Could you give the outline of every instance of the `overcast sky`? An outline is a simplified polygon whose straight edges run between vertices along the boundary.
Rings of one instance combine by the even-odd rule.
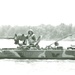
[[[54,25],[59,25],[61,23],[69,24],[73,23],[71,24],[75,25],[75,0],[0,0],[0,25],[13,25],[11,26],[16,25],[34,25],[47,24],[45,25],[49,24]]]

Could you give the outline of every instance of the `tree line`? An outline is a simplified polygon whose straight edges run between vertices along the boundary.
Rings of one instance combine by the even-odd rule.
[[[59,24],[61,25],[54,26],[49,24],[50,25],[46,25],[42,24],[37,26],[17,26],[5,25],[1,25],[0,28],[0,37],[10,37],[11,36],[12,37],[16,34],[23,34],[27,35],[27,33],[29,29],[33,29],[33,30],[37,37],[40,35],[42,36],[42,39],[47,40],[54,40],[59,39],[65,36],[69,36],[67,35],[71,34],[75,32],[75,26],[72,26],[72,24],[67,25],[63,23]],[[75,37],[75,34],[73,34],[73,37]]]

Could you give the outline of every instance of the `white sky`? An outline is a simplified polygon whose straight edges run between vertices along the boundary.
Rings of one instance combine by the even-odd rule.
[[[69,24],[73,23],[71,24],[75,25],[75,0],[0,0],[0,25],[13,25],[11,26],[16,25],[37,25],[44,24],[59,25],[61,23]]]

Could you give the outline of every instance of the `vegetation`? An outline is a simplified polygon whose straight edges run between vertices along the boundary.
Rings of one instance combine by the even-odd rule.
[[[12,37],[16,34],[14,33],[19,34],[23,34],[27,35],[27,33],[29,29],[33,29],[33,30],[36,35],[37,36],[41,35],[42,37],[42,39],[49,40],[54,40],[59,39],[65,36],[69,36],[67,35],[71,34],[75,32],[75,27],[73,26],[72,28],[72,24],[68,25],[66,25],[63,23],[61,23],[61,24],[57,26],[47,25],[41,24],[43,25],[35,26],[13,26],[13,27],[9,25],[4,25],[0,26],[0,37],[8,37],[12,36]],[[75,34],[72,36],[75,37]]]

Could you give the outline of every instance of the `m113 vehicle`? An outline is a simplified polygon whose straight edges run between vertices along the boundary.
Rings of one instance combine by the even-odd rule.
[[[63,47],[58,45],[60,44],[57,42],[67,37],[69,36],[67,36],[66,36],[54,42],[48,46],[47,46],[44,48],[39,48],[41,47],[37,44],[40,42],[41,37],[40,36],[38,37],[36,42],[34,46],[32,45],[26,45],[25,40],[27,36],[25,37],[24,35],[20,36],[18,36],[16,35],[18,40],[16,40],[16,37],[12,38],[1,38],[4,39],[14,39],[15,44],[18,44],[18,47],[16,48],[1,48],[0,51],[0,59],[75,59],[75,50],[73,46],[73,48],[71,47],[66,48],[68,49],[63,49]],[[53,44],[56,46],[54,47],[50,46]],[[22,43],[23,44],[18,43],[20,40]],[[72,35],[68,35],[70,36]]]

